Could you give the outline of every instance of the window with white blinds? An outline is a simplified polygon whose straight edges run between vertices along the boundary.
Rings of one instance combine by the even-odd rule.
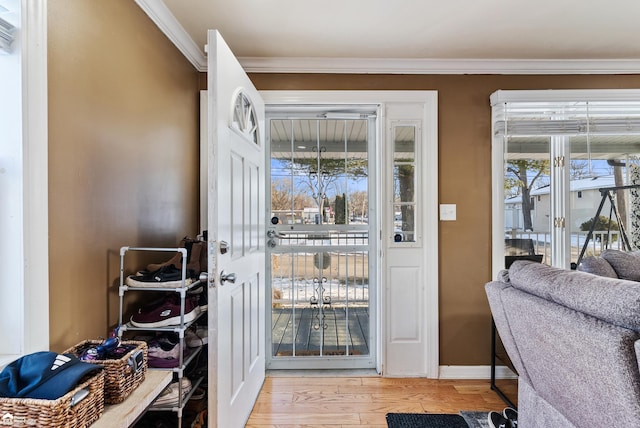
[[[547,136],[558,135],[578,136],[583,135],[640,135],[640,92],[639,99],[635,101],[564,101],[544,102],[504,101],[493,104],[494,114],[494,136],[530,136],[543,135]]]
[[[619,218],[614,219],[616,228],[626,228],[629,235],[638,235],[632,240],[640,247],[640,231],[631,230],[637,219],[633,219],[635,199],[633,192],[620,187],[639,184],[633,175],[640,170],[640,90],[537,90],[533,91],[498,91],[491,95],[492,117],[493,178],[493,224],[494,272],[502,268],[505,238],[532,239],[536,245],[536,252],[544,255],[544,262],[562,267],[574,267],[586,239],[585,224],[593,220],[600,201],[600,188],[616,188],[615,208],[619,210]],[[603,243],[612,244],[619,243],[620,239],[604,240],[597,238],[584,249],[585,254],[597,254],[604,249]],[[610,217],[610,207],[605,205],[602,214]],[[539,203],[533,204],[526,203],[534,195]]]

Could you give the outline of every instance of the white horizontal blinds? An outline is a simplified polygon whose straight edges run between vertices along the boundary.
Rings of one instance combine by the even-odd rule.
[[[592,135],[640,135],[640,99],[636,101],[590,101],[568,102],[564,101],[544,102],[505,102],[494,105],[494,136],[512,137],[565,135],[569,136]]]

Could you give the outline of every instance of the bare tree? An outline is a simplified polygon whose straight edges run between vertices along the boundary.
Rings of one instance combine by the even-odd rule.
[[[368,197],[367,192],[363,191],[357,191],[351,193],[349,196],[348,206],[349,204],[349,210],[352,214],[361,218],[365,218],[367,216],[368,208]]]
[[[302,211],[304,208],[312,205],[313,201],[310,196],[305,193],[295,191],[292,181],[288,179],[279,178],[281,179],[274,179],[271,184],[271,206],[273,211]]]
[[[309,196],[315,201],[321,216],[323,215],[326,205],[328,190],[336,186],[338,180],[346,175],[350,177],[367,177],[367,161],[362,159],[351,159],[347,160],[336,158],[321,157],[324,151],[320,150],[315,158],[297,158],[290,161],[288,167],[293,171],[297,181],[303,184],[309,191]]]
[[[395,202],[413,202],[415,199],[415,169],[413,165],[398,165],[396,168],[395,178],[396,182],[394,185],[397,194],[399,193],[400,200]],[[415,229],[415,214],[414,205],[408,204],[403,204],[400,208],[402,221],[401,230],[404,231],[410,231]]]
[[[522,200],[522,210],[525,230],[533,230],[531,211],[533,207],[531,201],[530,193],[536,181],[544,175],[549,173],[549,160],[534,160],[518,159],[507,162],[507,174],[505,177],[505,189],[509,188],[518,187]]]
[[[585,178],[589,177],[588,161],[584,160],[571,160],[569,164],[570,170],[569,175],[570,173],[570,179],[573,180]]]

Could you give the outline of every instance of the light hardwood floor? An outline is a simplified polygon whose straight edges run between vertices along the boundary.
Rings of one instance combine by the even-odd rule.
[[[248,428],[339,428],[352,427],[387,428],[385,414],[391,412],[422,413],[451,413],[456,414],[460,411],[501,411],[506,405],[490,387],[488,380],[439,380],[410,378],[406,379],[374,377],[348,377],[288,376],[268,376],[246,426]],[[516,380],[501,381],[500,387],[511,397],[515,397]]]

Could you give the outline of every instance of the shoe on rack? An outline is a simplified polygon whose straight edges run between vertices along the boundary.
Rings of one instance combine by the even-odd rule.
[[[199,326],[193,325],[185,331],[185,342],[189,348],[194,348],[199,347],[204,345],[208,343],[208,330],[207,326]]]
[[[503,416],[508,419],[511,425],[511,428],[517,428],[517,421],[518,413],[516,409],[509,407],[508,407],[503,410]]]
[[[131,324],[136,327],[153,328],[180,325],[181,321],[181,300],[177,293],[171,293],[161,300],[139,308],[137,312],[131,316]],[[195,297],[187,296],[184,300],[184,324],[193,321],[200,315],[200,310]]]
[[[179,340],[179,336],[173,332],[165,332],[148,341],[148,354],[147,363],[150,368],[175,368],[179,366],[179,355],[180,351]],[[183,349],[183,362],[190,354],[190,350],[185,347]]]
[[[182,253],[178,251],[168,260],[164,262],[160,263],[152,263],[148,265],[146,269],[149,273],[160,269],[166,266],[172,266],[179,269],[182,267]],[[188,263],[190,247],[191,247],[191,240],[186,236],[182,238],[178,245],[179,248],[183,248],[187,249],[187,263]],[[189,244],[189,246],[186,245]]]
[[[512,428],[510,421],[500,413],[494,411],[490,411],[488,415],[489,428]]]
[[[179,358],[179,337],[177,333],[173,332],[166,332],[158,335],[147,341],[148,349],[148,358]]]
[[[187,268],[195,270],[195,278],[199,277],[200,273],[207,271],[207,267],[206,263],[207,259],[207,250],[206,243],[195,239],[192,243],[190,258],[188,262]],[[205,263],[203,267],[203,262]]]
[[[182,287],[182,270],[170,265],[171,266],[165,266],[155,271],[141,271],[134,275],[131,275],[126,278],[126,285],[133,287],[176,288]],[[194,271],[187,269],[185,281],[184,285],[187,286],[193,282]]]
[[[206,392],[204,388],[198,387],[198,389],[197,387],[192,395],[191,394],[190,401],[194,400],[193,401],[203,400],[205,398],[206,394]]]
[[[207,311],[208,307],[207,289],[203,286],[195,287],[187,292],[188,295],[196,296],[198,300],[198,306],[200,307],[200,311],[203,312]]]
[[[164,389],[150,407],[169,407],[178,405],[178,399],[180,395],[180,384],[182,391],[181,391],[183,400],[188,393],[191,389],[191,382],[187,377],[183,377],[181,380],[173,382]]]
[[[207,426],[207,409],[204,409],[197,414],[191,426],[191,428],[206,428]]]
[[[205,254],[205,263],[206,261],[206,247],[205,242],[184,237],[179,244],[179,248],[185,248],[187,251],[187,270],[192,269],[196,277],[203,271],[201,267],[202,255],[203,251]],[[176,252],[172,258],[162,263],[152,263],[147,266],[147,271],[152,272],[167,266],[172,266],[178,269],[181,269],[183,260],[181,252]]]
[[[199,259],[200,267],[200,272],[208,272],[208,251],[207,244],[206,240],[202,241],[198,241],[201,242],[202,247],[200,251],[200,261]]]

